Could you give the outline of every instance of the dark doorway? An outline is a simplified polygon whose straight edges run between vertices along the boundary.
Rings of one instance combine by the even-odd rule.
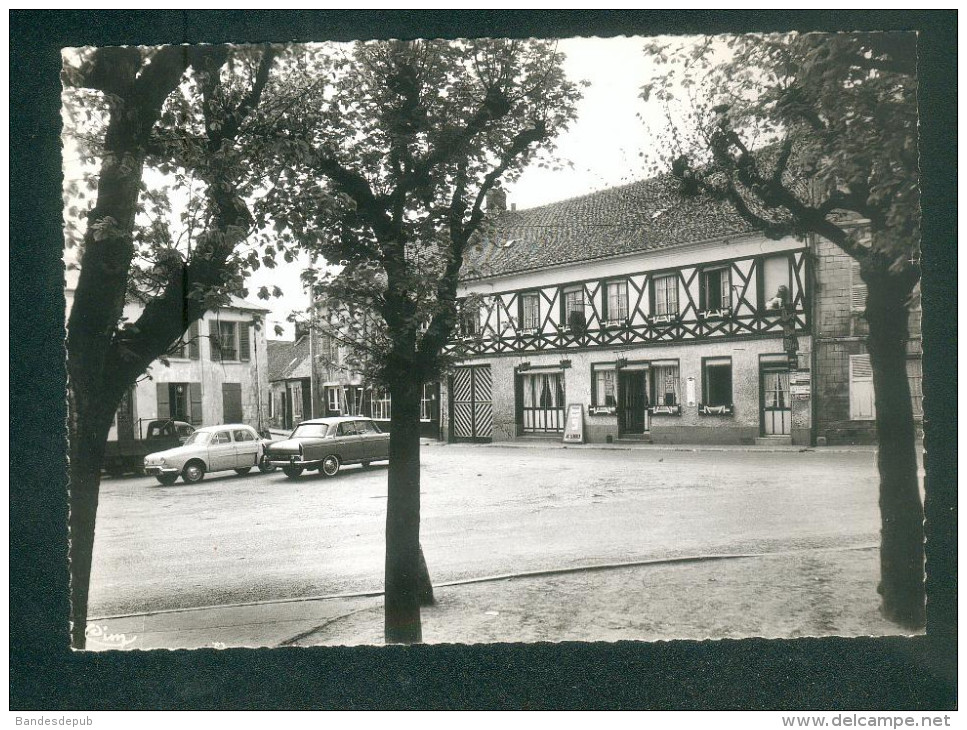
[[[135,436],[134,431],[134,414],[133,407],[134,391],[133,387],[126,390],[121,399],[117,412],[117,437],[118,441],[133,441]]]
[[[636,371],[621,371],[619,378],[619,434],[643,434],[646,430],[647,422],[646,418],[647,398],[647,371],[643,370]]]

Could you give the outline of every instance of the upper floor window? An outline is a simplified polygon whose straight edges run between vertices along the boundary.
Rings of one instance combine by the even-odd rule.
[[[184,334],[170,351],[171,357],[176,358],[182,358],[199,359],[199,355],[198,336],[199,332],[198,327],[198,322],[196,319],[190,326],[188,331]]]
[[[585,306],[585,293],[583,285],[575,287],[569,287],[564,289],[562,299],[562,323],[569,327],[573,327],[583,328],[586,323]]]
[[[852,261],[850,265],[851,271],[850,306],[851,311],[857,313],[863,313],[866,308],[866,304],[868,289],[867,285],[861,275],[860,264],[856,261]]]
[[[520,321],[522,330],[535,330],[539,328],[540,323],[539,294],[536,292],[529,292],[520,294]]]
[[[604,304],[605,308],[604,317],[607,321],[624,320],[628,318],[628,286],[626,281],[610,281],[605,284],[605,295]]]
[[[209,336],[211,355],[211,360],[234,361],[249,361],[251,355],[249,333],[249,323],[245,322],[220,321],[212,320],[209,324]]]
[[[659,316],[676,316],[678,312],[678,295],[677,276],[672,274],[655,277],[652,281],[652,314]]]
[[[459,312],[460,316],[459,325],[459,330],[461,335],[467,337],[477,336],[480,332],[480,311],[478,306],[472,305],[465,300],[461,300],[459,304]]]
[[[730,310],[731,306],[730,272],[728,267],[721,267],[701,271],[700,309],[707,312],[712,311]]]
[[[792,304],[790,295],[791,287],[790,261],[787,254],[766,257],[762,261],[762,282],[763,302],[765,310],[778,310],[785,306],[790,309]]]

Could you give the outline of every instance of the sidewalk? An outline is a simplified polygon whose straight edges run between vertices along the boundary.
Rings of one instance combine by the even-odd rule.
[[[874,545],[851,548],[786,552],[752,556],[710,556],[633,565],[569,569],[518,576],[501,576],[435,586],[436,604],[421,611],[425,643],[492,643],[496,642],[656,640],[759,637],[903,635],[904,631],[880,617],[877,607],[878,551]],[[212,648],[382,644],[383,618],[381,594],[313,598],[163,612],[153,614],[90,620],[88,649]]]

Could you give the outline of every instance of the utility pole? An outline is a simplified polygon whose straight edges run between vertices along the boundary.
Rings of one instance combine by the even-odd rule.
[[[316,305],[314,288],[310,283],[309,287],[310,297],[309,332],[310,388],[310,418],[316,418],[317,379],[316,372]]]

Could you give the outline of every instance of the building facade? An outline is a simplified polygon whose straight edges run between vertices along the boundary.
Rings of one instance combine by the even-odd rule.
[[[266,339],[262,323],[266,309],[234,297],[231,305],[206,313],[202,319],[193,323],[179,345],[172,349],[166,358],[152,363],[148,372],[150,379],[139,380],[122,400],[108,439],[142,439],[147,422],[170,418],[199,426],[226,423],[245,423],[261,431],[267,426],[268,371]],[[132,305],[125,313],[132,321],[137,315],[137,307]]]
[[[823,397],[850,398],[851,376],[843,377],[843,363],[828,358],[830,348],[842,344],[824,340],[821,353],[815,350],[815,318],[840,321],[847,300],[821,280],[836,267],[849,267],[850,259],[829,244],[793,238],[772,241],[753,231],[726,205],[678,195],[675,180],[658,178],[530,210],[505,212],[495,219],[468,256],[461,295],[465,297],[458,346],[463,358],[447,383],[444,431],[454,441],[499,441],[523,438],[562,438],[569,408],[580,408],[583,438],[590,442],[647,441],[658,443],[814,444],[819,424],[829,425],[833,407],[819,402]],[[859,375],[862,361],[853,359],[851,368]]]

